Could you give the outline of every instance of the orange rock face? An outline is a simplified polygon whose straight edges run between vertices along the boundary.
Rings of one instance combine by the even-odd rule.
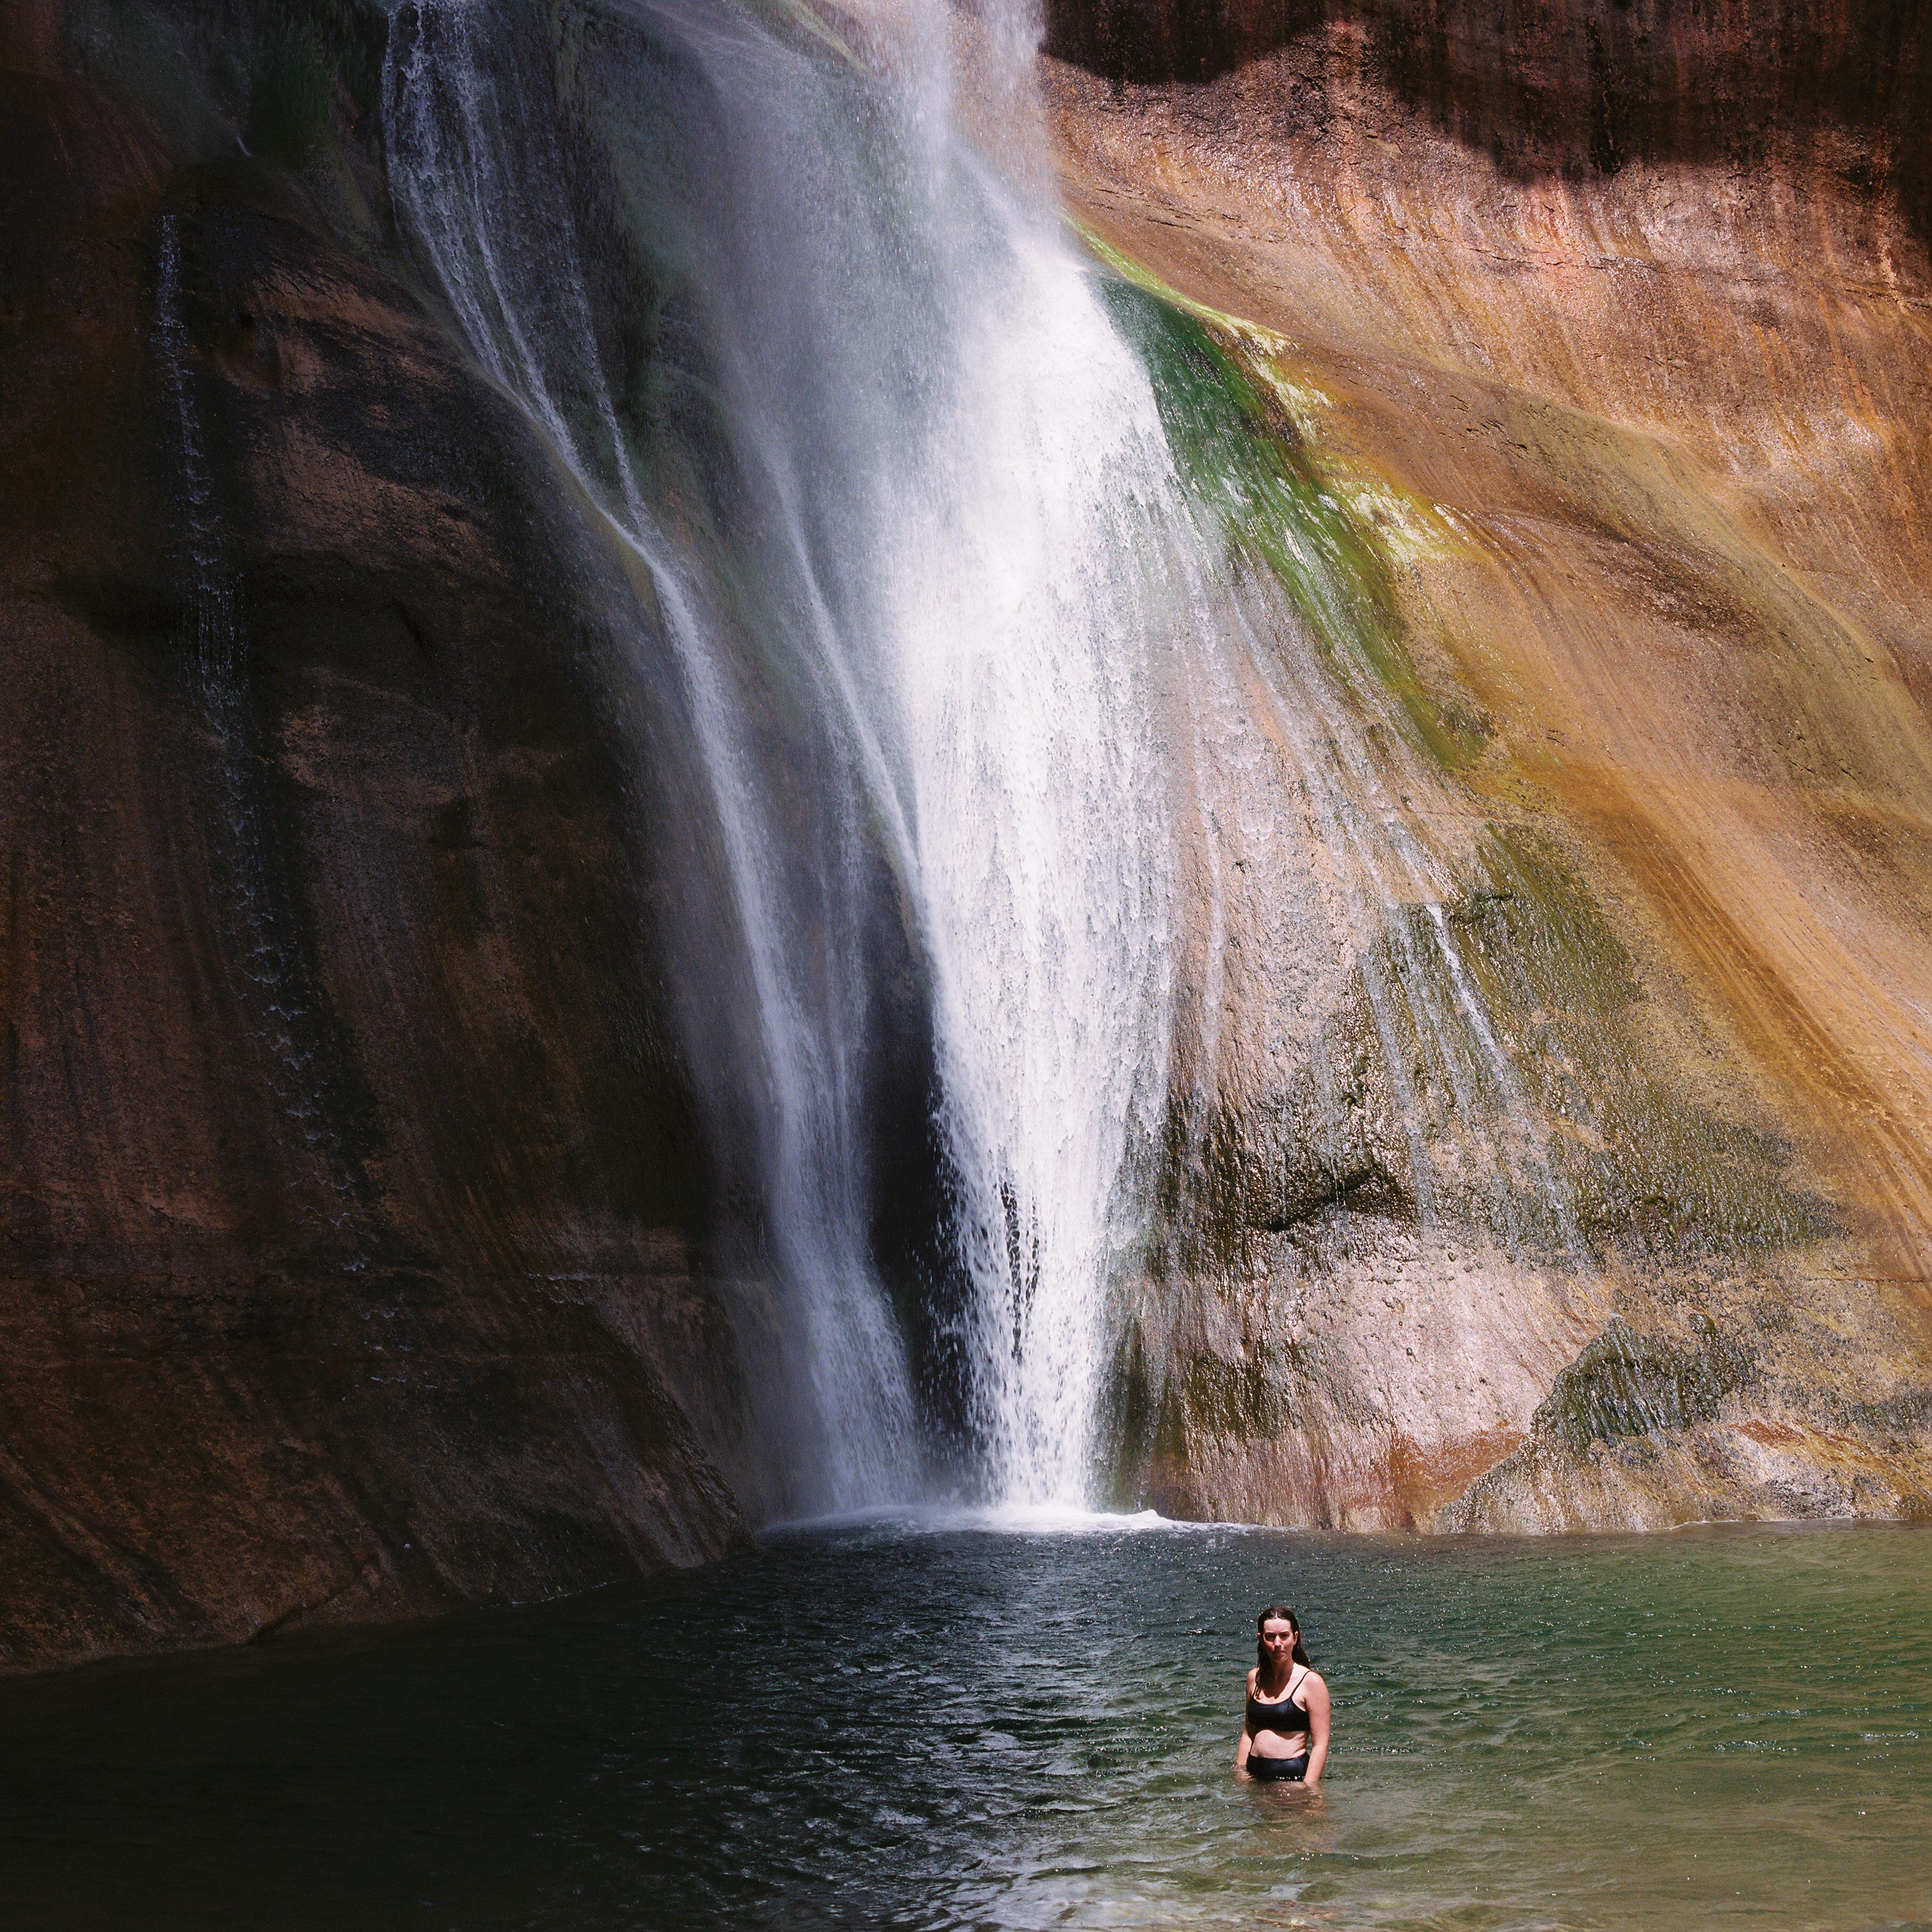
[[[1168,1431],[1148,1453],[1155,1490],[1186,1508],[1307,1520],[1558,1527],[1925,1507],[1932,1382],[1932,292],[1925,243],[1924,23],[1740,8],[1712,21],[1672,7],[1180,8],[1106,4],[1053,10],[1043,75],[1070,210],[1102,244],[1221,319],[1209,323],[1288,398],[1316,464],[1382,533],[1407,646],[1432,693],[1482,718],[1485,746],[1420,812],[1553,838],[1634,968],[1596,1087],[1608,1100],[1639,1066],[1670,1091],[1660,1118],[1700,1112],[1769,1138],[1784,1186],[1828,1204],[1802,1236],[1621,1250],[1582,1270],[1477,1258],[1480,1293],[1462,1293],[1463,1262],[1335,1263],[1321,1320],[1287,1316],[1292,1267],[1264,1252],[1234,1319],[1226,1282],[1180,1316]],[[1640,1437],[1558,1428],[1553,1372],[1616,1316],[1696,1353],[1686,1312],[1749,1342],[1750,1370]],[[1242,1430],[1185,1392],[1187,1374],[1325,1346],[1300,1424]],[[1485,1417],[1464,1398],[1479,1381],[1512,1388]],[[1426,1299],[1436,1312],[1408,1334],[1397,1311]]]

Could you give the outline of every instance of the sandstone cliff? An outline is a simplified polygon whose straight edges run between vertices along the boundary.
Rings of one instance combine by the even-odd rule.
[[[384,232],[382,186],[348,91],[325,103],[326,145],[259,81],[254,124],[203,91],[184,13],[76,14],[11,14],[0,70],[8,220],[0,249],[0,629],[10,705],[4,817],[4,1210],[0,1224],[0,1669],[135,1648],[232,1640],[308,1620],[419,1613],[486,1594],[526,1598],[725,1550],[743,1533],[736,1504],[666,1377],[722,1378],[695,1406],[729,1416],[731,1347],[701,1273],[712,1182],[654,964],[663,883],[646,858],[646,820],[678,809],[626,780],[634,760],[596,674],[611,642],[584,613],[635,605],[640,594],[566,517],[548,456],[435,325]]]
[[[1263,852],[1228,852],[1234,950],[1210,1098],[1224,1178],[1180,1276],[1153,1293],[1126,1376],[1136,1482],[1174,1507],[1296,1520],[1556,1528],[1660,1524],[1708,1516],[1922,1510],[1928,1481],[1928,639],[1932,606],[1928,526],[1928,26],[1923,9],[1309,4],[1192,9],[1106,0],[1051,9],[1046,76],[1069,205],[1112,260],[1177,295],[1292,420],[1314,468],[1385,560],[1408,707],[1444,718],[1414,812],[1460,862],[1463,893],[1444,910],[1525,1088],[1484,1124],[1442,1109],[1419,1153],[1394,1130],[1387,1042],[1363,1024],[1362,980],[1306,1008]],[[1576,1220],[1542,1232],[1469,1198],[1418,1212],[1416,1172],[1495,1131],[1502,1112],[1545,1136],[1530,1158]],[[1312,1066],[1354,1067],[1342,1106],[1310,1090]],[[1263,1054],[1256,1043],[1296,1031],[1330,1043]]]
[[[1263,1520],[1456,1529],[1654,1526],[1701,1516],[1916,1514],[1932,1490],[1932,687],[1927,26],[1923,10],[1574,1],[1502,10],[1355,0],[1209,7],[1054,0],[1040,71],[1062,190],[1210,495],[1231,476],[1334,566],[1320,582],[1230,512],[1229,554],[1301,599],[1340,682],[1233,690],[1204,767],[1180,1067],[1111,1391],[1112,1479],[1123,1501]],[[662,638],[648,578],[600,532],[558,454],[477,368],[398,235],[374,116],[386,16],[346,0],[284,8],[31,2],[2,27],[0,632],[13,709],[0,799],[6,1097],[0,1314],[0,1669],[560,1591],[732,1548],[760,1507],[742,1362],[758,1236],[702,1104],[668,958],[712,866],[673,696],[627,700]],[[873,1070],[903,1318],[916,1332],[941,1221],[916,966],[883,935],[892,1038]],[[1357,835],[1426,861],[1370,862]]]

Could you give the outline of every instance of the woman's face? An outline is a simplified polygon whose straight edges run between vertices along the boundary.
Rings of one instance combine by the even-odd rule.
[[[1265,1621],[1260,1633],[1265,1652],[1270,1664],[1277,1664],[1290,1660],[1296,1637],[1295,1627],[1291,1623],[1276,1618]]]

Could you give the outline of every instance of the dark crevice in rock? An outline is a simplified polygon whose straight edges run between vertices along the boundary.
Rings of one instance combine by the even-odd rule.
[[[1262,1232],[1282,1234],[1338,1208],[1354,1214],[1397,1221],[1413,1221],[1416,1211],[1413,1196],[1378,1161],[1370,1159],[1335,1168],[1318,1168],[1290,1178],[1282,1197],[1253,1224]]]

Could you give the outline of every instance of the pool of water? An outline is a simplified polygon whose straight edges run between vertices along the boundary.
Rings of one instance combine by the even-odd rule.
[[[476,1615],[410,1631],[110,1667],[0,1687],[0,1924],[10,1928],[639,1928],[874,1927],[1898,1928],[1932,1924],[1932,1532],[1912,1528],[1712,1529],[1656,1538],[1522,1542],[1344,1538],[1244,1529],[1062,1524],[1024,1529],[930,1519],[786,1532],[712,1570],[542,1609]],[[1237,1784],[1230,1768],[1255,1611],[1273,1598],[1294,1603],[1336,1700],[1335,1755],[1322,1792]]]

